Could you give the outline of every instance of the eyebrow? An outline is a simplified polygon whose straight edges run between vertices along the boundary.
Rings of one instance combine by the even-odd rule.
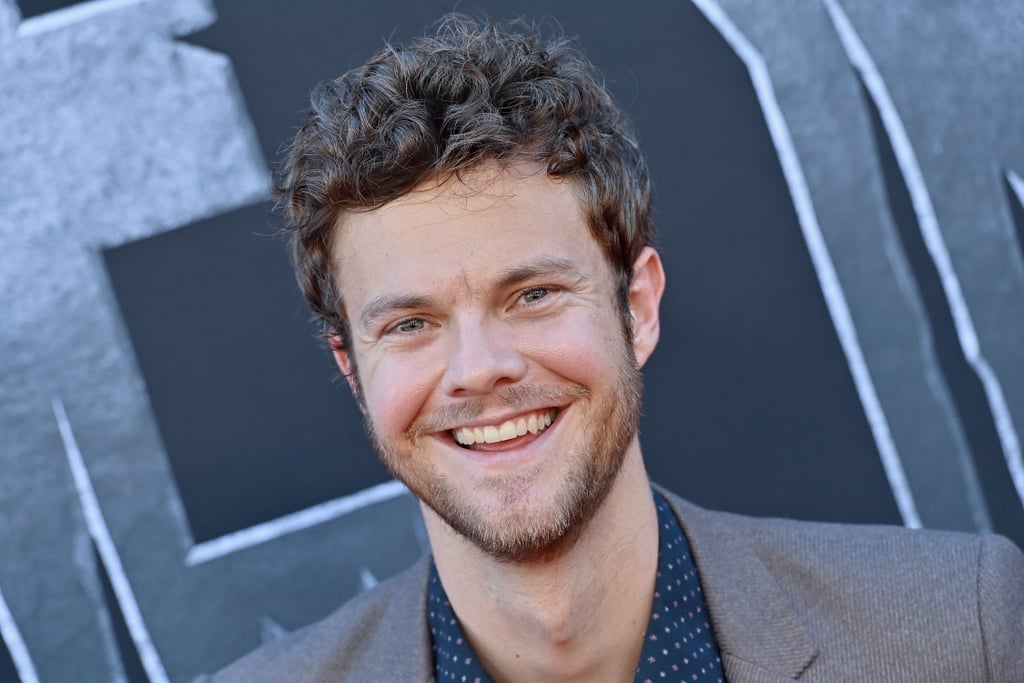
[[[360,315],[360,324],[365,329],[373,327],[375,322],[396,312],[406,310],[431,307],[435,304],[435,299],[429,296],[413,295],[399,296],[381,295],[373,299],[365,306]]]
[[[496,282],[497,288],[506,288],[534,278],[543,277],[570,275],[580,279],[584,275],[574,262],[569,259],[545,257],[512,269],[500,275]]]
[[[562,276],[569,275],[578,278],[583,278],[582,272],[572,260],[568,259],[544,257],[501,273],[492,283],[492,288],[505,289],[525,281],[541,277]],[[431,308],[437,305],[437,299],[431,296],[411,294],[409,295],[381,295],[371,300],[363,309],[359,317],[361,326],[365,329],[372,328],[376,322],[397,312],[415,309]]]

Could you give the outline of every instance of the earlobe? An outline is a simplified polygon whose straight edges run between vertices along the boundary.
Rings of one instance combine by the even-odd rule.
[[[351,363],[348,352],[344,347],[340,338],[336,335],[331,335],[328,339],[329,344],[336,363],[343,376],[347,376],[351,374]]]
[[[364,405],[356,371],[355,370],[355,365],[349,353],[343,346],[339,337],[335,335],[330,335],[329,341],[334,359],[342,375],[348,384],[351,392],[361,410],[364,410]]]
[[[629,290],[629,300],[633,337],[633,347],[638,367],[642,367],[653,352],[657,344],[660,334],[659,306],[665,285],[665,276],[660,257],[652,247],[645,247],[633,265],[633,278]]]

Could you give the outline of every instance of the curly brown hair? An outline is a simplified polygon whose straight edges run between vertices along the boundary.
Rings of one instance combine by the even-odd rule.
[[[522,20],[502,23],[484,22],[460,15],[447,15],[430,32],[403,46],[385,44],[367,63],[317,87],[311,95],[311,108],[286,153],[275,188],[283,210],[283,225],[302,292],[333,345],[347,349],[349,339],[342,298],[331,272],[331,241],[343,213],[372,210],[406,194],[427,179],[455,177],[485,162],[539,164],[551,175],[569,179],[578,192],[590,228],[618,277],[619,304],[627,315],[626,297],[635,261],[643,247],[653,242],[650,180],[628,120],[613,101],[595,67],[565,37],[544,38],[537,27]]]

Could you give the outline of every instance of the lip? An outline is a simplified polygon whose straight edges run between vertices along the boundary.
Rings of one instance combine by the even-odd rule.
[[[499,425],[507,421],[520,419],[518,418],[535,413],[539,413],[552,410],[556,411],[556,418],[566,406],[542,406],[544,407],[531,408],[512,414],[500,416],[480,418],[474,421],[461,423],[448,428],[442,431],[449,432],[463,428],[481,428],[488,426]]]
[[[555,407],[556,414],[551,424],[543,431],[533,435],[526,435],[513,440],[491,444],[482,444],[480,448],[467,448],[458,444],[451,435],[451,429],[435,434],[461,459],[486,467],[508,467],[518,465],[537,456],[552,433],[558,430],[569,406]],[[496,424],[492,421],[484,420],[471,423],[462,423],[458,427],[472,427]],[[504,420],[513,419],[541,410],[547,410],[552,408],[543,408],[524,411],[508,417],[500,418]]]

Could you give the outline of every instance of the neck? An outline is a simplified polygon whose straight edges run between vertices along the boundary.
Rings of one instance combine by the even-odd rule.
[[[424,515],[438,571],[451,604],[475,653],[496,680],[631,681],[640,655],[652,603],[658,556],[658,522],[638,443],[633,440],[619,474],[602,505],[571,546],[535,562],[511,563],[494,559],[458,535],[430,510],[424,507]]]

